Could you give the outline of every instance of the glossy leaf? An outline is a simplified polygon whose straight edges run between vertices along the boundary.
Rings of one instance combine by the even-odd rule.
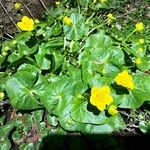
[[[85,25],[85,21],[84,17],[80,14],[76,13],[72,13],[70,17],[72,19],[73,23],[72,25],[64,25],[64,33],[67,39],[71,40],[75,40],[75,41],[79,40],[87,33],[88,29]]]
[[[74,121],[85,123],[99,125],[97,124],[102,124],[108,119],[105,115],[105,114],[104,110],[103,112],[101,112],[98,110],[99,112],[96,116],[92,111],[88,111],[87,107],[88,103],[86,100],[81,98],[82,99],[76,98],[74,101],[74,103],[72,105],[71,118],[72,116],[73,120],[76,120]]]
[[[8,80],[6,84],[6,91],[10,99],[10,103],[13,104],[11,105],[17,109],[28,109],[26,110],[40,108],[41,103],[40,102],[39,96],[43,94],[48,83],[46,79],[41,75],[37,72],[25,70],[23,71],[19,71],[15,74],[11,76]]]

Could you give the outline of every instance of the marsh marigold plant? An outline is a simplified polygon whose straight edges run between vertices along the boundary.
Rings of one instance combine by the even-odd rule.
[[[26,17],[28,16],[23,16],[21,22],[18,22],[17,25],[22,31],[32,31],[34,28],[34,23],[33,19]]]
[[[133,79],[131,75],[129,75],[127,70],[124,70],[124,71],[118,74],[115,78],[115,82],[119,85],[132,90],[134,89],[134,84]]]
[[[106,107],[106,105],[108,105],[112,103],[113,102],[113,98],[110,94],[110,88],[108,86],[98,87],[97,88],[96,86],[92,88],[91,91],[90,103],[95,106],[101,111],[103,111]]]

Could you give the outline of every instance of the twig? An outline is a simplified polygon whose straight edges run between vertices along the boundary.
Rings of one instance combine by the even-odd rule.
[[[132,13],[134,10],[133,8],[131,11],[130,9],[130,11],[119,16],[116,18],[121,18]]]
[[[140,127],[134,124],[127,124],[128,127],[133,128],[137,128]]]
[[[20,30],[13,19],[12,18],[9,14],[8,12],[3,5],[1,1],[0,0],[0,4],[5,12],[8,16],[12,22],[16,27],[19,31],[20,31]]]
[[[23,5],[29,13],[32,18],[34,18],[34,17],[30,10],[29,9],[22,0],[19,0]]]
[[[43,0],[39,0],[42,5],[49,14],[50,14],[49,10],[48,9],[44,3]]]
[[[6,35],[12,39],[13,39],[13,36],[9,35],[11,34],[5,33]]]

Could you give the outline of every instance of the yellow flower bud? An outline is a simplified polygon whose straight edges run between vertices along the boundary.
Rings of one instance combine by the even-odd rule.
[[[21,9],[22,5],[21,3],[15,3],[14,8],[17,10]]]
[[[3,93],[5,92],[0,92],[0,99],[3,99],[5,94]]]
[[[12,43],[14,45],[18,42],[15,40],[13,40]]]
[[[38,24],[39,23],[41,22],[37,19],[34,19],[34,23]]]
[[[93,0],[93,3],[96,3],[97,1],[98,0]]]
[[[142,45],[143,43],[144,45],[144,39],[139,39],[138,43]]]
[[[137,65],[142,63],[141,58],[136,58],[135,62],[136,62]]]
[[[144,28],[144,24],[141,22],[137,22],[139,23],[136,23],[135,27],[136,25],[136,31],[142,31]]]
[[[69,118],[67,121],[68,124],[72,124],[73,121],[72,118]]]
[[[11,49],[7,46],[5,46],[4,49],[5,51],[9,51],[7,50]]]
[[[55,3],[57,6],[60,5],[60,1],[55,1]]]
[[[108,109],[108,113],[111,115],[114,115],[118,113],[117,107],[114,105],[110,105]]]
[[[108,0],[99,0],[99,2],[103,3],[108,2]]]
[[[2,54],[2,56],[6,56],[7,54],[7,52],[3,51]]]
[[[139,53],[140,52],[143,52],[143,48],[138,48]]]

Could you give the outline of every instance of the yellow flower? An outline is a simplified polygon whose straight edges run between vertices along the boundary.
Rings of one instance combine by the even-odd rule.
[[[138,48],[139,53],[140,52],[143,52],[143,48]]]
[[[114,105],[110,105],[108,109],[108,113],[111,115],[114,115],[118,113],[117,107]]]
[[[108,0],[99,0],[99,2],[103,3],[108,2]]]
[[[113,15],[114,14],[109,13],[107,16],[107,19],[110,24],[112,21],[116,19]]]
[[[135,62],[137,63],[135,64],[141,64],[142,63],[141,58],[136,58]]]
[[[144,24],[141,22],[137,22],[139,23],[136,23],[135,27],[136,25],[136,31],[142,31],[144,28]]]
[[[22,7],[22,4],[20,3],[15,3],[14,7],[17,11],[18,10]]]
[[[34,28],[34,23],[33,19],[28,18],[27,16],[23,16],[22,19],[22,21],[17,23],[17,26],[23,31],[32,31]]]
[[[144,39],[139,39],[138,43],[142,45],[143,43],[144,45]]]
[[[128,74],[127,70],[124,70],[124,71],[120,73],[115,77],[115,81],[117,84],[127,88],[132,89],[130,90],[134,89],[134,85],[132,76]]]
[[[91,91],[90,103],[95,106],[101,111],[103,111],[106,107],[106,105],[108,105],[113,102],[113,98],[110,94],[110,88],[108,86],[104,86],[102,87],[93,87]]]
[[[4,93],[2,92],[0,92],[0,99],[3,99],[4,97]]]
[[[72,25],[73,23],[72,19],[68,18],[70,17],[65,16],[63,19],[64,24],[68,25]]]

